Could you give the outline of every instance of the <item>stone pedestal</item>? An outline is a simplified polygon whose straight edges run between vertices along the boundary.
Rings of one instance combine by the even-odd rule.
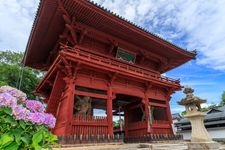
[[[191,123],[192,130],[191,137],[191,142],[207,142],[212,141],[212,140],[209,135],[204,125],[204,120],[205,114],[201,112],[194,112],[189,114],[188,114],[183,117],[185,117],[189,119]]]
[[[187,114],[184,117],[189,119],[191,123],[192,130],[191,137],[191,142],[187,143],[188,147],[189,150],[219,150],[219,148],[220,144],[216,142],[212,141],[204,125],[204,120],[205,114],[201,112],[201,105],[199,104],[206,102],[206,100],[204,100],[198,97],[194,96],[193,92],[195,91],[191,88],[188,88],[188,87],[184,89],[184,92],[186,95],[187,96],[177,103],[185,106]]]
[[[189,150],[219,150],[220,144],[216,142],[212,141],[208,141],[210,142],[191,142],[187,143],[188,149]]]

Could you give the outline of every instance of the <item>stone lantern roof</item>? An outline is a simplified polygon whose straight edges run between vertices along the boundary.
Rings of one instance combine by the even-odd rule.
[[[195,90],[189,87],[186,87],[183,92],[184,93],[186,94],[186,97],[177,102],[179,105],[183,105],[187,106],[185,105],[190,105],[194,104],[199,105],[202,103],[204,103],[207,101],[196,96],[195,97],[193,93],[194,91]]]

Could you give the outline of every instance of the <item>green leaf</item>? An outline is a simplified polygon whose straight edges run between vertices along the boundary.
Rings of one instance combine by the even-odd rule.
[[[26,136],[21,137],[21,140],[27,145],[29,145],[31,140],[29,137],[29,136],[26,135]]]
[[[10,144],[14,141],[14,139],[13,135],[6,133],[2,135],[0,140],[1,142],[1,146],[0,144],[1,147],[5,147]]]
[[[3,117],[5,118],[3,119],[5,123],[10,123],[12,127],[13,126],[16,126],[17,125],[17,121],[15,119],[14,120],[12,116],[5,116],[7,117]]]
[[[3,147],[3,149],[8,150],[17,150],[19,146],[16,142],[12,142],[11,144],[5,147]]]
[[[32,141],[35,145],[42,141],[43,138],[42,131],[38,131],[40,132],[35,133],[32,138]]]
[[[12,112],[11,108],[5,107],[3,110],[6,114],[11,115],[12,113]]]
[[[15,137],[15,139],[18,145],[19,144],[21,143],[21,136],[22,132],[21,128],[17,129],[12,130],[12,133]]]
[[[58,137],[55,135],[51,134],[51,136],[50,141],[53,142],[58,140]]]
[[[36,150],[42,150],[42,147],[39,145],[35,145],[34,148]]]
[[[19,122],[20,126],[24,129],[26,128],[26,125],[24,121],[20,120]]]

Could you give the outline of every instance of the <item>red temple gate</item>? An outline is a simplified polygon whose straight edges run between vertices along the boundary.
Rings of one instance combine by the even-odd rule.
[[[56,1],[48,0],[42,0],[35,20],[34,27],[31,34],[24,59],[25,65],[44,70],[48,70],[45,76],[35,91],[44,97],[47,104],[47,112],[53,113],[57,120],[56,127],[51,131],[58,135],[113,135],[113,115],[118,115],[119,110],[124,112],[125,122],[124,128],[126,137],[135,137],[150,134],[173,134],[171,125],[172,121],[169,103],[171,94],[181,88],[179,81],[161,76],[161,74],[182,64],[195,57],[195,53],[186,51],[128,22],[85,0],[60,0]],[[101,110],[106,114],[102,116],[97,116],[94,114],[96,109]]]

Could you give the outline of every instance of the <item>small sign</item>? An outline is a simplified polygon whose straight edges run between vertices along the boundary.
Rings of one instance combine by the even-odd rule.
[[[134,64],[135,63],[136,55],[134,53],[130,52],[127,51],[119,47],[118,46],[116,57],[119,61],[120,60],[127,62],[131,64]]]

